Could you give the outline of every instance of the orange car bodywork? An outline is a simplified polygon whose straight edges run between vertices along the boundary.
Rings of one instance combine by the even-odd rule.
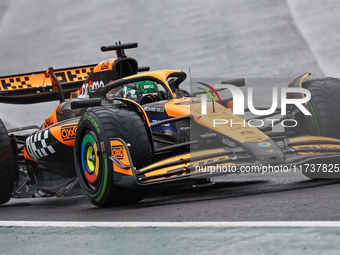
[[[201,115],[200,103],[199,99],[183,98],[177,98],[176,94],[168,83],[169,76],[182,72],[177,70],[159,70],[133,75],[123,78],[127,82],[139,79],[143,80],[152,77],[164,84],[171,93],[172,97],[164,106],[165,112],[169,118],[173,118],[190,115],[195,123],[208,128],[245,146],[249,144],[255,145],[260,142],[270,141],[268,136],[256,128],[250,126],[239,117],[233,114],[231,110],[233,104],[232,100],[228,102],[228,109],[216,103],[214,112],[209,103],[207,110],[210,114],[206,115]],[[202,173],[189,170],[197,166],[209,163],[224,166],[236,165],[231,156],[227,155],[223,148],[215,149],[211,149],[200,152],[185,153],[181,155],[174,156],[161,160],[141,169],[134,169],[131,162],[128,151],[124,144],[117,140],[110,141],[111,151],[111,155],[120,160],[119,164],[112,162],[114,171],[121,174],[134,178],[138,182],[143,179],[143,184],[154,183],[170,179],[180,179],[181,177],[189,175],[193,177]],[[48,91],[54,91],[53,80],[48,71],[26,74],[0,77],[0,91],[22,91],[34,88],[39,88]],[[66,148],[72,148],[74,145],[76,132],[79,119],[70,120],[66,123],[60,122],[57,118],[63,103],[55,109],[51,115],[47,117],[42,129],[36,132],[41,133],[47,130],[53,139]],[[118,59],[112,58],[103,61],[97,65],[91,65],[79,67],[62,69],[54,71],[63,89],[74,83],[79,84],[78,90],[73,90],[73,93],[79,94],[79,88],[87,79],[91,72],[96,74],[106,70],[112,69],[112,64]],[[313,137],[306,136],[287,140],[297,152],[301,156],[308,153],[321,154],[334,154],[340,152],[340,141],[336,139]],[[148,116],[143,107],[137,104],[133,100],[123,99],[136,105],[141,115],[150,127]],[[227,119],[240,124],[236,125],[225,124],[223,125],[212,125],[214,119]],[[274,157],[279,149],[263,148],[258,148],[264,154],[273,154]],[[24,157],[30,161],[36,161],[24,148]],[[129,168],[122,168],[120,164],[130,166]],[[303,144],[308,141],[315,141],[315,143]],[[306,149],[311,150],[306,153]]]

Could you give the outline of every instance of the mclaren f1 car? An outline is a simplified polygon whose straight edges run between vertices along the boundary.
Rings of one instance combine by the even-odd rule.
[[[308,74],[297,77],[289,83],[288,88],[300,88],[310,92],[310,99],[301,104],[287,104],[284,116],[276,110],[255,119],[265,119],[275,115],[280,116],[268,126],[256,127],[233,113],[236,103],[233,97],[219,98],[216,88],[205,83],[202,92],[188,92],[179,86],[187,78],[184,72],[176,70],[149,71],[149,67],[139,67],[136,59],[126,56],[125,50],[137,47],[137,43],[117,44],[101,47],[101,51],[115,51],[117,56],[105,60],[98,64],[59,69],[50,68],[46,71],[0,77],[0,102],[19,104],[41,103],[56,100],[60,101],[59,105],[42,125],[13,128],[8,130],[0,119],[0,205],[8,202],[11,197],[30,197],[67,196],[79,186],[92,204],[101,207],[141,201],[147,189],[162,187],[190,187],[202,185],[213,176],[239,172],[246,167],[255,167],[260,171],[263,166],[294,166],[311,178],[338,178],[340,158],[340,116],[339,112],[340,80],[334,78],[306,79]],[[236,87],[244,86],[244,79],[223,80],[222,83]],[[294,89],[294,93],[287,93],[287,98],[303,99],[306,95]],[[286,123],[284,130],[276,131],[272,127],[281,122]],[[202,93],[212,95],[211,100],[207,100]]]

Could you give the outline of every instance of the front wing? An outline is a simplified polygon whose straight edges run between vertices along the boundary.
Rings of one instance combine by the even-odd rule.
[[[256,160],[254,156],[248,151],[241,146],[232,148],[226,147],[193,152],[179,155],[163,160],[159,161],[140,169],[134,169],[130,156],[127,152],[120,160],[113,153],[110,157],[116,174],[118,168],[120,177],[117,182],[121,185],[127,187],[148,186],[165,183],[182,181],[191,178],[208,178],[219,175],[223,175],[239,173],[258,173],[274,171],[293,172],[299,172],[311,178],[340,178],[340,140],[326,137],[308,136],[293,138],[285,138],[276,141],[284,156],[284,160],[280,164],[272,165]],[[125,152],[128,151],[124,142],[120,141],[121,145],[125,147]]]

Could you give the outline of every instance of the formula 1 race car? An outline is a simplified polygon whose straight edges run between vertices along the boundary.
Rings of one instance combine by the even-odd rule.
[[[101,51],[115,51],[118,58],[110,58],[97,64],[54,70],[50,68],[46,71],[0,77],[0,103],[28,104],[59,100],[60,104],[41,126],[26,126],[7,130],[0,119],[0,205],[8,202],[11,197],[41,197],[70,195],[79,186],[91,203],[101,207],[141,201],[147,188],[168,187],[191,187],[205,185],[211,176],[228,174],[255,168],[260,171],[265,166],[295,167],[310,178],[339,178],[340,148],[340,118],[339,114],[340,80],[335,78],[305,79],[309,74],[300,76],[290,82],[282,100],[287,104],[282,104],[283,115],[277,110],[256,110],[265,113],[253,119],[265,120],[273,116],[280,116],[267,125],[255,127],[254,122],[249,122],[233,113],[242,106],[235,100],[242,100],[239,96],[220,98],[218,91],[229,88],[238,91],[239,87],[245,85],[244,79],[223,80],[219,89],[203,83],[207,89],[197,92],[183,90],[179,86],[186,78],[186,73],[176,70],[149,71],[149,67],[139,67],[136,60],[125,55],[125,49],[137,47],[137,43],[121,44],[102,46]],[[272,127],[283,123],[284,130],[276,131]],[[207,100],[207,95],[211,95],[211,100]]]

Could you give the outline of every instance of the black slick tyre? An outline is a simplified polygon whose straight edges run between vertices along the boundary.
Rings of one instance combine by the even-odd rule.
[[[340,79],[327,77],[327,78],[314,79],[304,82],[304,88],[308,89],[311,94],[311,98],[308,104],[312,114],[313,118],[314,125],[313,130],[309,130],[310,135],[328,136],[326,137],[340,138]]]
[[[15,159],[11,143],[6,129],[3,123],[0,118],[0,205],[6,203],[10,200],[14,187],[16,166]]]
[[[340,139],[340,79],[329,77],[324,78],[308,80],[303,83],[303,87],[309,90],[311,94],[311,100],[307,103],[312,116],[307,116],[305,126],[308,134],[314,136],[322,136]],[[340,178],[340,174],[337,172],[310,172],[305,169],[303,173],[307,177],[313,179]],[[335,158],[334,162],[330,162],[327,159],[323,161],[320,159],[316,159],[312,162],[316,164],[332,165],[340,163]]]
[[[137,202],[144,198],[144,194],[143,190],[136,190],[124,188],[114,184],[113,164],[109,158],[111,152],[110,143],[110,138],[118,138],[131,145],[129,151],[134,165],[137,169],[151,163],[151,148],[146,129],[142,120],[138,114],[123,107],[97,107],[89,110],[82,116],[77,129],[75,141],[75,158],[76,170],[79,181],[83,191],[92,204],[97,206],[104,207]]]

